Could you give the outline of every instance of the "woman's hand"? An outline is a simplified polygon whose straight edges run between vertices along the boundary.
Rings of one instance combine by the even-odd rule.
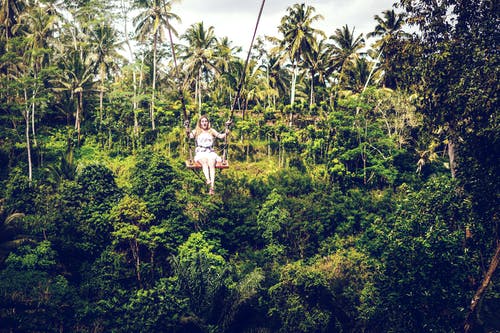
[[[225,127],[225,134],[228,134],[230,132],[229,127],[232,123],[231,119],[230,121],[229,119],[227,122],[226,120]]]
[[[189,120],[185,120],[184,123],[184,125],[186,133],[186,134],[189,138],[191,133],[190,132],[189,124],[190,126]]]

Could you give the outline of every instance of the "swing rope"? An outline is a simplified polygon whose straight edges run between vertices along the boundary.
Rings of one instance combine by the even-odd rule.
[[[241,90],[244,84],[247,69],[253,45],[263,10],[265,0],[262,1],[251,42],[247,55],[243,71],[238,86],[237,93],[232,104],[228,121],[225,124],[225,134],[232,123],[232,119],[234,114],[234,110],[241,94]],[[171,30],[167,14],[166,21],[172,54],[175,70],[175,77],[177,81],[179,81],[179,72]],[[183,117],[183,124],[187,131],[189,130],[190,121],[187,112],[183,91],[181,85],[178,83],[178,90],[182,105]],[[227,133],[224,139],[224,144],[222,158],[222,163],[227,166],[227,154],[228,142],[227,137]],[[189,138],[188,136],[188,141],[190,157],[190,161],[193,161],[192,151]]]
[[[233,102],[231,109],[230,117],[228,121],[231,122],[236,104],[238,100],[240,97],[242,86],[243,86],[246,74],[246,70],[248,66],[250,56],[256,34],[262,13],[265,2],[265,0],[263,0],[260,8],[258,16],[253,35],[249,49],[247,55],[247,57],[245,62],[244,67],[238,86],[237,93]]]
[[[232,122],[233,117],[235,108],[241,94],[241,90],[245,82],[246,72],[254,42],[257,32],[259,24],[262,14],[265,2],[265,0],[262,1],[257,19],[249,49],[247,55],[243,70],[238,86],[237,92],[231,107],[229,119],[225,124],[226,125],[225,130],[228,129]],[[225,162],[227,158],[227,151],[228,145],[227,134],[224,139],[224,144],[222,160]]]

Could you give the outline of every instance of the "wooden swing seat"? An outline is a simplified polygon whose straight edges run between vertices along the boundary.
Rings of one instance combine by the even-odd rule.
[[[201,169],[202,167],[202,165],[198,162],[193,161],[195,160],[186,160],[185,163],[187,168],[192,169]],[[224,160],[220,162],[216,162],[216,168],[219,169],[225,169],[229,168],[229,164],[227,160]]]

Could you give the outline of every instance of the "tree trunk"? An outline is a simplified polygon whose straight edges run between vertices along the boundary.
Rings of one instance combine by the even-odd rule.
[[[471,331],[473,322],[473,314],[474,314],[478,304],[490,282],[491,279],[500,261],[500,241],[497,241],[497,247],[494,255],[492,259],[488,270],[480,286],[473,297],[469,309],[469,311],[466,317],[464,325],[464,332],[467,333]]]
[[[129,50],[130,56],[130,60],[134,65],[132,73],[133,81],[133,97],[132,101],[133,105],[134,123],[134,127],[133,132],[136,139],[139,133],[138,114],[137,110],[138,108],[137,96],[138,92],[135,62],[134,55],[130,42],[128,34],[127,25],[128,27],[127,20],[127,10],[128,6],[126,6],[123,0],[121,2],[121,8],[123,12],[124,20],[124,30],[125,42]],[[142,72],[142,65],[141,70]],[[134,142],[135,145],[135,139]]]
[[[136,70],[134,65],[133,74],[133,104],[134,124],[133,131],[135,138],[137,138],[139,134],[138,110],[138,103],[137,101],[138,89],[137,85]]]
[[[291,91],[290,107],[291,105],[290,113],[290,117],[289,126],[291,127],[293,124],[293,109],[295,98],[296,81],[297,77],[297,67],[295,61],[293,64],[292,74]]]
[[[33,91],[32,96],[33,100],[31,104],[32,108],[31,117],[32,118],[31,120],[32,134],[34,147],[38,146],[37,145],[36,135],[35,130],[35,101],[37,90],[37,86],[36,88],[37,83],[37,79],[36,68],[34,76],[35,80],[35,84],[33,88]]]
[[[30,116],[29,108],[26,104],[25,109],[25,115],[24,113],[25,119],[25,134],[28,159],[28,176],[29,182],[31,185],[32,179],[32,162],[31,155],[30,138],[29,134],[30,128],[29,122]],[[25,97],[26,103],[27,103],[28,99],[27,98],[27,92],[26,90],[24,91]]]
[[[197,87],[196,91],[197,89],[198,97],[197,95],[198,103],[198,110],[200,115],[201,115],[201,111],[202,97],[201,99],[202,94],[201,89],[202,91],[202,77],[201,66],[198,71]]]
[[[101,130],[103,119],[103,107],[104,89],[104,72],[103,74],[101,70],[101,85],[99,93],[99,131]]]
[[[155,120],[154,115],[155,99],[156,79],[156,70],[157,44],[157,34],[156,32],[154,37],[153,54],[153,73],[152,92],[151,103],[150,114],[152,126],[152,129],[155,130]]]
[[[314,74],[315,73],[311,72],[310,93],[310,106],[312,106],[313,105],[315,101],[314,94]]]
[[[141,61],[141,66],[139,70],[139,79],[138,86],[136,92],[137,92],[136,97],[136,99],[139,93],[143,91],[143,84],[144,76],[143,72],[144,68],[144,58],[142,58]],[[139,134],[139,119],[138,121],[139,105],[137,99],[133,102],[135,103],[134,121],[134,124],[137,125],[136,130],[136,138],[138,138]]]
[[[455,147],[454,143],[452,139],[449,139],[448,142],[448,147],[449,165],[452,178],[455,178],[456,174],[455,157]]]
[[[373,66],[370,72],[366,82],[365,84],[362,92],[364,92],[366,89],[373,74],[379,62],[380,58],[382,54],[382,47]]]
[[[78,87],[77,104],[77,109],[75,121],[75,128],[77,131],[77,136],[78,144],[80,144],[81,134],[81,119],[83,112],[83,89],[81,86],[79,89]]]
[[[139,244],[136,238],[132,240],[130,240],[130,246],[134,262],[134,264],[136,272],[136,277],[138,281],[140,287],[142,287],[141,272],[140,273],[141,266],[140,268],[141,264],[139,253]]]

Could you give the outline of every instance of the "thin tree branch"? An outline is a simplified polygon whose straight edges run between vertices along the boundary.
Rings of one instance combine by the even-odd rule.
[[[473,315],[475,312],[477,306],[490,282],[491,279],[500,261],[500,241],[497,241],[497,247],[494,255],[492,259],[488,270],[480,286],[472,299],[469,309],[469,311],[466,317],[464,325],[464,332],[467,333],[471,331],[472,327]]]

